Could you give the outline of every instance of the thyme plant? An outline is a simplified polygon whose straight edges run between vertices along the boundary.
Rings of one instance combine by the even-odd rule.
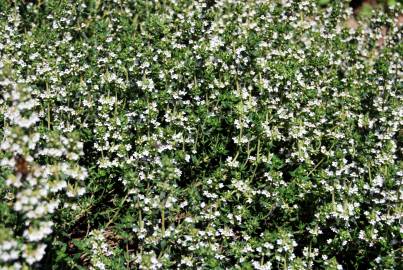
[[[0,269],[350,269],[398,269],[401,264],[402,219],[402,142],[403,138],[402,51],[402,5],[395,1],[365,9],[365,14],[354,13],[348,1],[284,0],[152,0],[86,0],[12,1],[0,0],[0,166]]]

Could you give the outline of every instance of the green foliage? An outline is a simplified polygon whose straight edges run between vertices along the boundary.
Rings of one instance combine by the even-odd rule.
[[[376,6],[366,5],[355,15],[349,7],[349,1],[308,0],[302,1],[195,1],[191,0],[121,1],[0,1],[0,221],[0,269],[398,269],[400,256],[401,230],[402,139],[401,24],[398,20],[402,10],[398,1],[385,1]],[[28,160],[28,171],[22,175],[16,163],[21,156]],[[58,207],[44,214],[38,210],[57,201]],[[47,232],[35,238],[32,228]],[[37,116],[28,125],[24,117]],[[21,201],[32,207],[21,210]],[[33,219],[30,210],[41,213]],[[45,231],[40,222],[48,222]]]

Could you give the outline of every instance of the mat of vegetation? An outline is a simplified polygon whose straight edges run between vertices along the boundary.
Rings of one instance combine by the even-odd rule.
[[[0,1],[0,269],[346,269],[398,269],[401,265],[403,177],[402,149],[403,135],[402,35],[401,4],[375,7],[352,20],[353,13],[348,1],[187,0],[85,1],[50,0],[46,1]]]

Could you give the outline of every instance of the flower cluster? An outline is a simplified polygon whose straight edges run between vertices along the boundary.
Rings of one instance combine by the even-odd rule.
[[[9,67],[4,65],[0,70],[0,84],[2,91],[2,112],[4,116],[3,134],[0,148],[4,155],[0,161],[1,166],[11,172],[6,175],[5,184],[9,190],[9,202],[15,212],[18,223],[13,225],[15,231],[10,234],[10,228],[4,227],[0,229],[4,237],[0,238],[1,255],[0,262],[7,263],[10,267],[18,269],[27,264],[32,265],[42,259],[45,253],[46,245],[44,241],[52,232],[54,223],[51,218],[59,206],[60,198],[55,194],[64,189],[69,197],[75,197],[83,194],[85,190],[80,183],[85,179],[87,174],[86,170],[75,163],[82,152],[82,145],[75,138],[67,138],[49,130],[49,134],[44,134],[38,131],[40,119],[37,109],[39,102],[31,96],[31,89],[16,81],[10,72]],[[68,178],[75,178],[80,182],[70,182]]]
[[[88,241],[89,241],[91,248],[91,252],[90,256],[91,262],[90,269],[98,269],[103,270],[111,268],[109,267],[111,266],[106,266],[105,262],[107,263],[106,259],[112,255],[113,255],[107,242],[107,240],[105,236],[104,235],[104,231],[93,230],[89,235]]]
[[[402,24],[402,4],[366,6],[364,12],[353,11],[348,1],[290,0],[266,1],[209,0],[69,1],[50,0],[27,3],[0,1],[0,67],[9,67],[14,75],[0,75],[1,164],[5,169],[0,178],[0,218],[6,220],[4,227],[0,227],[0,263],[22,268],[24,264],[40,268],[46,263],[41,260],[47,252],[46,264],[73,268],[114,269],[398,269],[402,227],[402,166],[403,114],[401,38]],[[71,203],[67,199],[81,195],[81,201]]]

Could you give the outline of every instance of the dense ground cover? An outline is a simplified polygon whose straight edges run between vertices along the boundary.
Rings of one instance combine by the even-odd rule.
[[[10,1],[0,0],[0,269],[398,269],[401,262],[402,171],[402,80],[401,5],[379,6],[354,19],[348,1],[234,1],[155,0],[151,1]]]

